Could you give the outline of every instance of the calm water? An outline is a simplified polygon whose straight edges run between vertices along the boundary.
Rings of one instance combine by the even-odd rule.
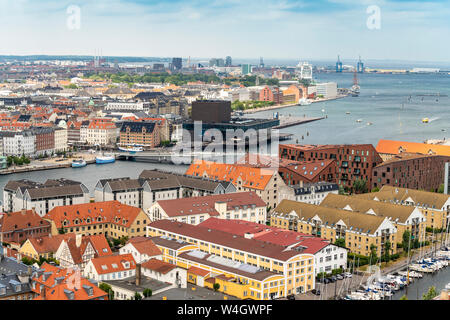
[[[450,132],[450,97],[421,97],[416,95],[427,94],[433,94],[450,95],[450,75],[426,74],[393,75],[371,74],[358,74],[361,91],[360,97],[346,97],[338,100],[316,103],[306,106],[298,106],[276,110],[282,115],[302,116],[313,117],[328,115],[327,119],[299,126],[281,129],[280,131],[294,134],[293,143],[298,139],[299,143],[310,144],[324,144],[369,143],[376,145],[380,139],[390,139],[422,142],[427,139],[442,139],[447,137]],[[316,77],[319,82],[333,81],[338,83],[338,87],[349,88],[353,82],[353,74],[317,74]],[[273,111],[255,113],[250,116],[257,118],[273,116]],[[421,120],[426,117],[430,119],[429,124],[423,124]],[[355,121],[362,118],[361,124]],[[367,122],[373,123],[370,127]]]

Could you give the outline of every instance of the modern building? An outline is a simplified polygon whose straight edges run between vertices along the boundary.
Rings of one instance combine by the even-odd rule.
[[[450,162],[450,156],[432,155],[402,153],[398,155],[394,155],[389,159],[373,168],[372,175],[372,187],[380,188],[385,185],[413,189],[437,192],[440,186],[444,183],[445,173],[445,164]]]
[[[353,183],[357,180],[365,180],[368,189],[372,184],[372,169],[382,162],[382,160],[375,148],[370,144],[338,145],[311,145],[279,144],[279,155],[280,159],[285,159],[299,161],[317,161],[330,159],[335,160],[338,168],[337,173],[337,181],[338,185],[348,189],[352,189]]]
[[[401,141],[383,140],[383,139],[378,142],[376,149],[384,161],[391,159],[394,155],[398,155],[402,153],[415,153],[425,155],[433,155],[450,156],[450,146],[447,145],[431,144],[412,142]]]
[[[333,98],[337,96],[337,83],[333,82],[328,82],[326,83],[317,83],[316,86],[316,96],[318,97],[322,96],[322,97],[327,99],[329,98]]]
[[[228,101],[198,100],[192,102],[192,110],[191,121],[201,121],[205,123],[220,123],[229,122],[231,119],[231,103]]]
[[[173,70],[181,70],[182,68],[182,58],[180,58],[174,57],[172,60],[172,66]]]

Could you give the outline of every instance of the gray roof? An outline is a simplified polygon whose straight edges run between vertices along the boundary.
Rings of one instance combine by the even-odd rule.
[[[152,290],[153,292],[162,290],[162,289],[171,287],[172,285],[167,283],[156,280],[145,276],[141,276],[141,282],[139,286],[136,285],[136,277],[131,277],[120,280],[103,280],[101,281],[110,285],[122,288],[133,292],[137,292],[141,293],[148,288]]]
[[[32,291],[31,287],[29,282],[22,283],[19,278],[16,274],[0,274],[0,299],[3,299],[9,296],[13,296],[15,295],[27,293],[31,293]]]
[[[81,183],[77,185],[67,185],[49,186],[33,188],[27,188],[27,191],[31,199],[51,198],[61,196],[82,196],[85,194],[86,188],[85,189]]]

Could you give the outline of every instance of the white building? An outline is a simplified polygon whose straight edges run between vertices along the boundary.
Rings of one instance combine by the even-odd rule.
[[[130,110],[137,111],[148,111],[149,107],[147,103],[141,102],[130,102],[122,101],[120,102],[108,102],[107,107],[106,105],[105,110],[110,110],[121,111],[119,110],[126,111],[132,111]]]
[[[3,154],[6,156],[20,156],[24,155],[28,157],[34,156],[35,152],[35,145],[36,137],[30,130],[26,130],[21,132],[1,132],[0,135],[3,139]]]
[[[283,199],[307,203],[312,204],[319,205],[326,196],[331,193],[338,194],[339,190],[339,186],[335,183],[321,182],[316,183],[311,183],[288,186],[288,185],[280,187],[280,195],[279,199],[280,203]]]
[[[318,251],[314,254],[315,261],[314,266],[315,264],[315,275],[322,272],[331,273],[332,270],[340,268],[345,269],[347,265],[347,255],[348,249],[340,247],[333,244],[329,244]]]
[[[151,259],[157,259],[162,260],[162,252],[154,243],[150,238],[142,237],[137,237],[129,240],[126,245],[119,249],[119,252],[121,255],[126,254],[132,254],[133,258],[135,259],[136,263],[143,263]]]
[[[337,96],[337,83],[333,82],[328,82],[326,83],[318,83],[316,86],[316,95],[318,96],[322,95],[325,98],[333,98]]]
[[[59,128],[55,128],[55,136],[54,134],[55,140],[55,152],[63,152],[67,150],[68,146],[68,138],[67,129],[61,128],[63,127],[57,127]]]
[[[127,278],[132,277],[136,275],[136,263],[134,259],[131,254],[126,254],[122,255],[116,255],[100,257],[91,259],[86,265],[83,271],[83,276],[89,279],[92,279],[97,281],[108,280],[118,280]]]
[[[117,140],[118,134],[118,130],[115,124],[109,122],[105,122],[93,120],[87,125],[82,125],[80,129],[80,141],[92,145],[103,145],[114,144]]]

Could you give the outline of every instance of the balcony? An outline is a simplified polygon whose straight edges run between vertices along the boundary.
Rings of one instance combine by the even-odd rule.
[[[360,175],[361,174],[361,170],[357,168],[355,168],[353,174],[356,175]]]
[[[342,161],[342,163],[341,167],[344,168],[348,168],[348,161]]]
[[[355,162],[361,162],[361,157],[359,156],[355,156],[354,159]]]

